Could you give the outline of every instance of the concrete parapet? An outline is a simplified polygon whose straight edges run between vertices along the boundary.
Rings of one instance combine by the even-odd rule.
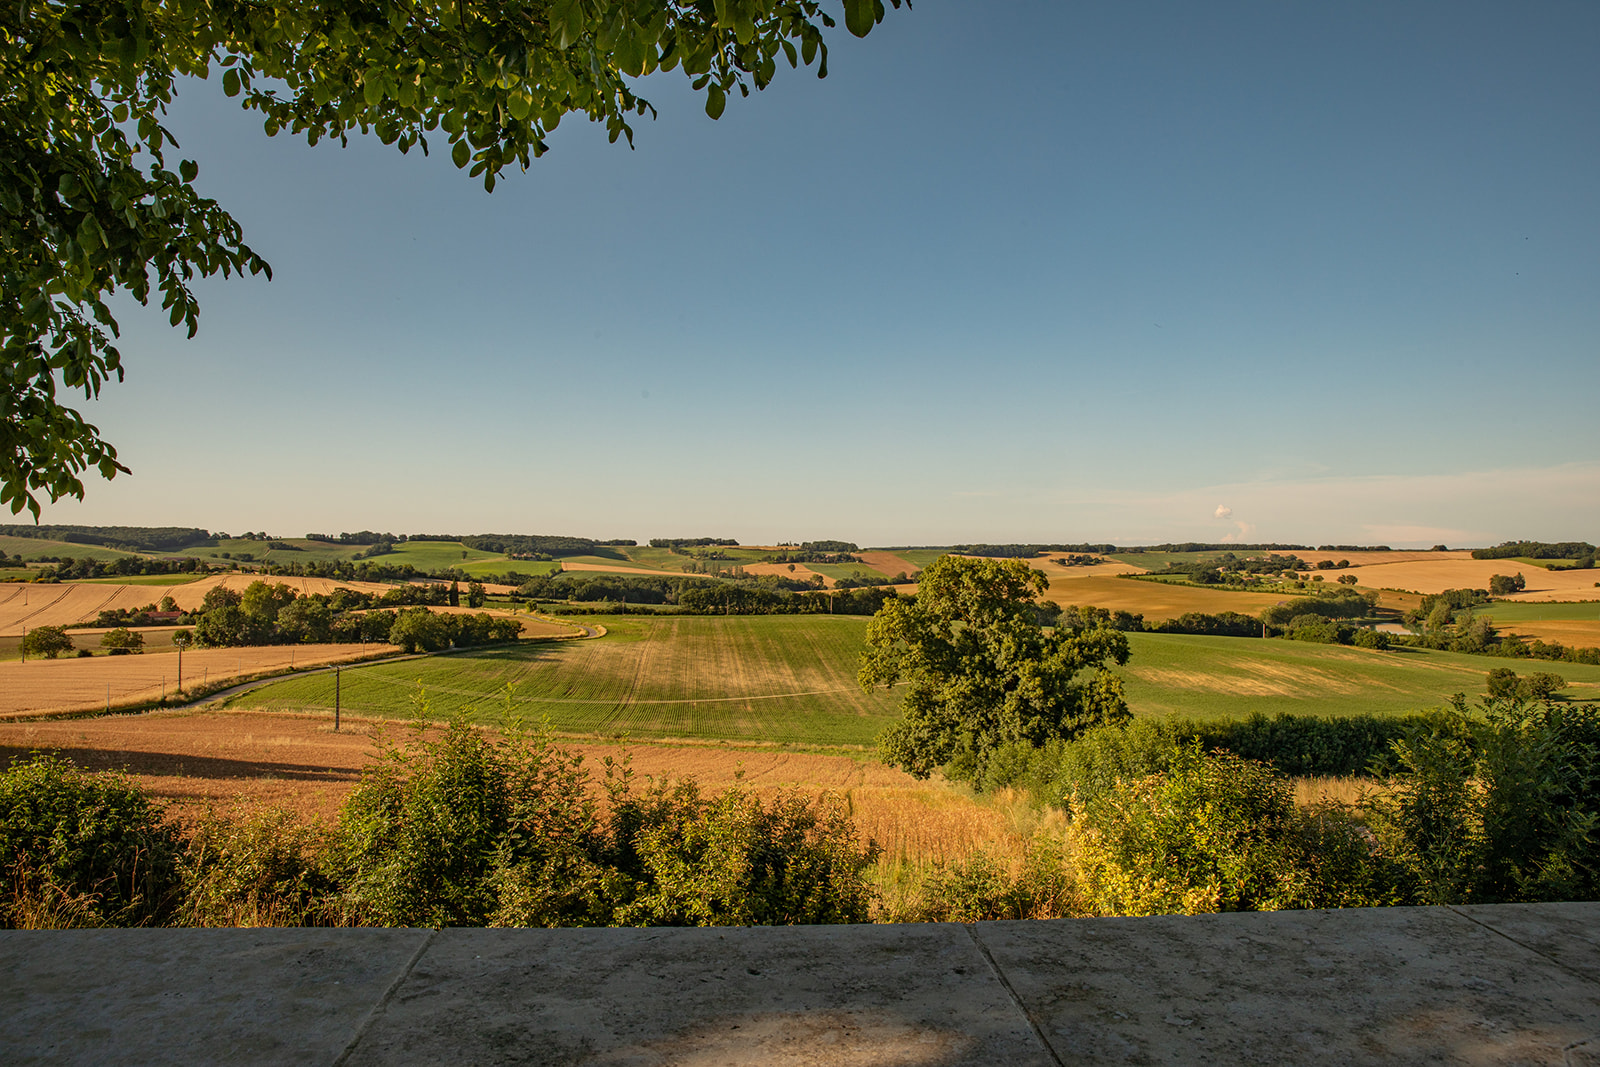
[[[1554,1067],[1600,1067],[1600,904],[1548,904],[898,926],[599,930],[145,930],[0,932],[0,1064],[604,1064],[962,1065],[1149,1064],[1548,1064]]]

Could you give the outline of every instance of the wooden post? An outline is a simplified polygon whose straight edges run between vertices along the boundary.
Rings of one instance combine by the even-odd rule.
[[[341,678],[340,669],[336,664],[335,671],[336,679],[335,722],[335,732],[339,732],[340,728],[341,683]]]

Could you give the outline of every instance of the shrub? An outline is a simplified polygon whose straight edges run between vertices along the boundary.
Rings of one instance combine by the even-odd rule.
[[[175,863],[179,843],[174,829],[163,823],[161,811],[138,788],[118,775],[85,773],[53,756],[38,756],[0,773],[0,877],[11,884],[0,900],[0,926],[78,925],[97,926],[143,925],[163,919],[178,892]]]
[[[703,799],[693,781],[660,785],[640,795],[614,792],[614,852],[621,868],[635,880],[633,898],[619,905],[614,920],[621,925],[771,925],[866,922],[873,897],[864,873],[878,855],[875,845],[860,846],[848,814],[835,798],[815,802],[798,794],[781,794],[766,804],[737,786]]]
[[[1376,650],[1389,650],[1393,642],[1389,633],[1365,628],[1361,628],[1356,630],[1350,643],[1358,647]]]
[[[766,803],[737,787],[704,798],[692,781],[635,790],[629,774],[607,765],[610,816],[603,819],[580,757],[568,755],[537,735],[492,739],[458,720],[432,740],[419,732],[408,745],[386,744],[340,816],[338,866],[348,913],[359,921],[390,925],[503,925],[507,926],[768,924],[865,921],[872,894],[863,874],[876,850],[859,846],[849,817],[837,802],[784,794]]]
[[[144,635],[125,627],[115,627],[101,636],[100,645],[112,654],[128,654],[142,651],[145,643]]]
[[[1295,807],[1290,783],[1267,766],[1226,753],[1207,754],[1196,744],[1180,748],[1164,773],[1122,780],[1085,803],[1074,803],[1079,837],[1079,862],[1085,900],[1091,910],[1101,914],[1139,915],[1366,905],[1383,901],[1382,880],[1371,876],[1360,831],[1348,817],[1330,808],[1308,816]]]
[[[1401,770],[1373,803],[1373,828],[1382,852],[1402,873],[1407,899],[1426,904],[1595,899],[1600,892],[1600,712],[1591,706],[1500,700],[1487,701],[1475,717],[1459,702],[1447,729],[1420,731],[1394,745]]]

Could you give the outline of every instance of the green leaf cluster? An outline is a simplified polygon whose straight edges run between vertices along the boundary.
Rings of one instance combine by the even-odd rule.
[[[405,152],[442,140],[453,162],[492,190],[506,166],[526,167],[547,149],[546,136],[567,114],[580,113],[631,143],[630,118],[653,111],[633,82],[656,71],[682,70],[717,118],[730,94],[767,86],[783,62],[827,67],[822,29],[834,25],[817,0],[372,0],[288,4],[231,0],[21,0],[0,7],[0,504],[40,515],[40,498],[83,497],[82,473],[92,467],[105,479],[128,471],[97,428],[57,397],[63,387],[94,399],[105,382],[124,374],[110,299],[121,292],[146,305],[157,293],[171,323],[197,332],[199,307],[191,286],[197,276],[271,273],[225,209],[196,192],[197,162],[168,159],[177,144],[162,123],[180,79],[220,77],[222,93],[261,115],[266,133],[303,135],[309,143],[370,133]],[[848,0],[846,26],[860,37],[885,16],[882,0]]]

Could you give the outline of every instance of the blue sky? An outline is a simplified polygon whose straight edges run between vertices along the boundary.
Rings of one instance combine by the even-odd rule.
[[[576,117],[563,122],[546,157],[487,194],[439,152],[426,161],[365,140],[347,148],[269,137],[212,82],[184,85],[170,122],[207,193],[228,206],[277,277],[201,284],[201,333],[189,342],[155,309],[122,309],[128,380],[85,409],[135,471],[46,510],[44,521],[200,525],[215,529],[563,532],[603,537],[730,535],[748,543],[830,537],[872,543],[1236,540],[1468,545],[1519,537],[1597,540],[1600,511],[1600,9],[1592,4],[1039,3],[918,0],[859,42],[837,31],[827,80],[792,71],[711,122],[678,73],[642,81],[661,118],[639,122],[632,152]]]

